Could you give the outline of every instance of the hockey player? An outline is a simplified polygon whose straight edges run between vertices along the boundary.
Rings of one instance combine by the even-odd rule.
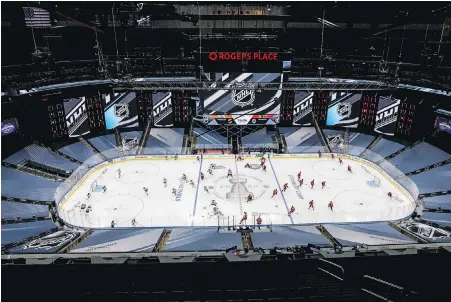
[[[260,229],[260,225],[262,224],[262,218],[259,216],[256,220],[258,226]]]
[[[227,179],[229,176],[233,178],[232,171],[231,169],[228,170]]]
[[[85,199],[90,199],[91,197],[91,193],[87,193],[87,198]]]
[[[166,153],[165,160],[168,160],[168,155]]]
[[[212,206],[217,206],[217,204],[215,200],[212,200],[211,203]]]
[[[326,181],[322,181],[321,183],[322,187],[322,189],[325,187],[326,183]]]
[[[352,169],[350,165],[347,166],[347,171],[351,173],[353,173]]]
[[[298,181],[301,177],[301,173],[300,171],[297,175],[298,179]]]
[[[241,220],[240,223],[241,224],[247,220],[247,212],[244,212],[244,215]]]
[[[332,152],[331,157],[333,161],[335,158],[334,154]]]
[[[392,198],[392,193],[390,192],[389,191],[387,195],[391,198]]]
[[[185,173],[184,175],[183,173],[182,178],[181,180],[185,182],[187,182],[187,177]]]
[[[303,184],[303,179],[300,179],[299,181],[299,185],[302,186]]]
[[[319,158],[323,157],[322,156],[321,151],[318,151]]]
[[[121,170],[119,169],[117,170],[118,176],[118,178],[121,178]]]
[[[314,211],[314,201],[312,200],[310,201],[309,202],[309,208],[307,209],[313,208]]]
[[[311,186],[311,189],[313,189],[314,185],[314,179],[310,182]]]
[[[213,172],[211,168],[210,168],[206,171],[211,175],[213,175]]]
[[[331,200],[328,205],[328,207],[329,207],[332,212],[333,210],[333,203]]]
[[[290,215],[295,212],[295,208],[293,205],[290,209],[289,213],[287,214]]]
[[[175,195],[177,194],[177,192],[175,188],[172,189],[172,194]]]
[[[339,160],[340,165],[344,164],[343,163],[342,159],[340,157]]]
[[[277,195],[278,192],[277,189],[274,189],[273,192],[273,194],[271,198]]]
[[[148,188],[147,187],[143,187],[143,189],[147,196],[148,196]]]
[[[213,164],[210,164],[209,168],[212,169],[216,168],[215,167],[215,164],[211,163]]]
[[[132,226],[136,226],[136,221],[134,217],[132,220]]]
[[[113,219],[111,223],[111,228],[114,228],[115,227],[115,223]]]
[[[164,187],[167,187],[167,179],[165,178],[163,178]]]
[[[197,157],[197,161],[200,161],[200,157],[198,155]]]
[[[245,168],[250,168],[250,164],[248,162],[245,166]]]
[[[190,185],[194,188],[196,188],[195,184],[193,180],[190,180]]]
[[[266,160],[266,158],[262,157],[261,156],[260,162],[261,160],[261,165],[265,164]]]
[[[204,191],[208,193],[209,193],[209,191],[207,187],[205,185],[204,187]]]
[[[285,183],[283,186],[283,192],[285,192],[286,191],[288,187],[288,183]]]
[[[249,194],[247,198],[247,202],[251,202],[252,200],[252,194]]]
[[[265,173],[267,170],[266,169],[266,165],[263,165],[262,169]]]
[[[107,190],[107,187],[105,186],[103,186],[103,192],[104,194]]]
[[[176,154],[175,153],[174,159],[177,160],[178,159],[178,155]]]
[[[201,180],[204,180],[204,175],[201,171],[200,176]]]

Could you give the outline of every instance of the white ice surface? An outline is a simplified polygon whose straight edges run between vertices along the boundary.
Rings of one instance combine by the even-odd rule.
[[[264,224],[280,225],[382,221],[397,220],[405,217],[413,211],[413,199],[399,188],[393,181],[368,165],[364,170],[361,162],[345,159],[343,165],[328,157],[318,158],[317,154],[312,156],[288,157],[274,156],[267,163],[267,173],[258,168],[259,157],[246,157],[245,161],[235,162],[234,157],[207,155],[200,163],[192,156],[180,156],[178,160],[156,158],[142,159],[130,159],[111,163],[97,170],[91,171],[86,180],[78,184],[59,206],[60,216],[68,223],[76,226],[96,228],[109,228],[113,219],[118,227],[131,227],[132,218],[136,220],[136,226],[147,227],[218,226],[237,225],[245,212],[249,213],[246,224],[255,224],[255,219],[260,215]],[[106,192],[94,192],[88,201],[86,196],[94,179],[100,185],[108,186]],[[191,180],[195,181],[196,188],[180,180],[183,173]],[[81,204],[92,205],[92,211],[87,214],[79,208]],[[298,187],[297,175],[301,170],[305,185]],[[219,217],[213,213],[212,199],[216,201],[220,213]],[[380,187],[376,187],[371,183],[375,175],[382,181]],[[211,163],[216,165],[212,176],[206,172]],[[291,205],[297,209],[291,217],[286,214]],[[309,200],[314,200],[316,210],[308,209]],[[248,203],[245,199],[249,193],[253,194],[254,200]],[[286,192],[280,192],[285,182],[290,186]],[[326,205],[333,200],[334,208],[332,212]],[[233,177],[226,178],[228,169],[232,169]],[[199,175],[201,169],[206,178],[201,182]],[[278,189],[279,194],[271,198],[273,189]],[[315,178],[315,186],[311,190],[309,182]],[[149,195],[144,194],[143,187],[149,187]],[[349,163],[354,173],[349,173],[346,168]],[[123,175],[119,179],[116,170],[121,169]],[[388,198],[387,192],[392,192],[396,198]],[[168,187],[164,187],[163,178],[168,179]],[[172,188],[177,189],[177,196],[172,195]],[[321,188],[322,180],[326,181],[326,188]],[[249,162],[253,168],[243,168]],[[292,183],[291,178],[295,179],[296,187]],[[204,190],[204,186],[208,187],[209,193]]]

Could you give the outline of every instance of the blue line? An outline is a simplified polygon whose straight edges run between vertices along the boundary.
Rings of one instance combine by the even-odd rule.
[[[268,156],[268,160],[271,166],[272,171],[278,186],[280,192],[286,207],[287,212],[288,214],[289,209],[288,205],[284,196],[279,182],[277,177],[273,166],[271,161],[270,156]],[[294,224],[293,217],[292,219],[291,215],[289,216],[292,224]]]
[[[196,213],[197,201],[198,194],[200,183],[200,178],[202,166],[203,161],[203,157],[202,155],[198,155],[200,156],[200,166],[198,175],[198,179],[196,191],[194,206],[193,210],[193,214],[192,216],[194,217]]]

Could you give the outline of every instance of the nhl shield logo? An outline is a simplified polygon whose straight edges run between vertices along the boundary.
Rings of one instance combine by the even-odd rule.
[[[129,111],[128,104],[115,104],[114,107],[114,112],[117,117],[121,118],[125,118],[129,116]]]
[[[236,105],[242,107],[244,107],[253,104],[253,103],[255,99],[255,91],[251,88],[253,88],[253,84],[251,83],[236,83],[235,86],[237,89],[232,90],[232,102]]]
[[[352,105],[348,103],[339,103],[337,109],[337,114],[340,116],[344,118],[346,118],[350,117],[351,113],[351,109]]]
[[[136,149],[138,145],[138,138],[136,137],[130,137],[124,136],[122,139],[123,147],[124,151],[132,151]]]

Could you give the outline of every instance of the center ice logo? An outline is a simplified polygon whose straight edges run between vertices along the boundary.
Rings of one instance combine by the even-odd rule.
[[[265,192],[267,187],[263,183],[260,179],[246,175],[239,175],[229,180],[227,177],[222,177],[216,180],[212,187],[217,198],[231,202],[242,202],[247,201],[248,194],[252,194],[254,200],[262,196]]]
[[[129,116],[129,111],[128,104],[115,104],[114,107],[114,112],[117,117],[121,118],[125,118]]]
[[[236,83],[235,86],[237,89],[232,90],[232,102],[236,105],[242,107],[249,106],[247,105],[252,105],[255,99],[255,93],[253,89],[253,84],[249,83]],[[249,89],[244,89],[246,88],[251,88]],[[241,90],[237,90],[240,89],[241,87]]]
[[[337,109],[337,114],[342,117],[345,118],[346,118],[350,117],[351,113],[351,109],[352,105],[348,103],[339,103]]]

